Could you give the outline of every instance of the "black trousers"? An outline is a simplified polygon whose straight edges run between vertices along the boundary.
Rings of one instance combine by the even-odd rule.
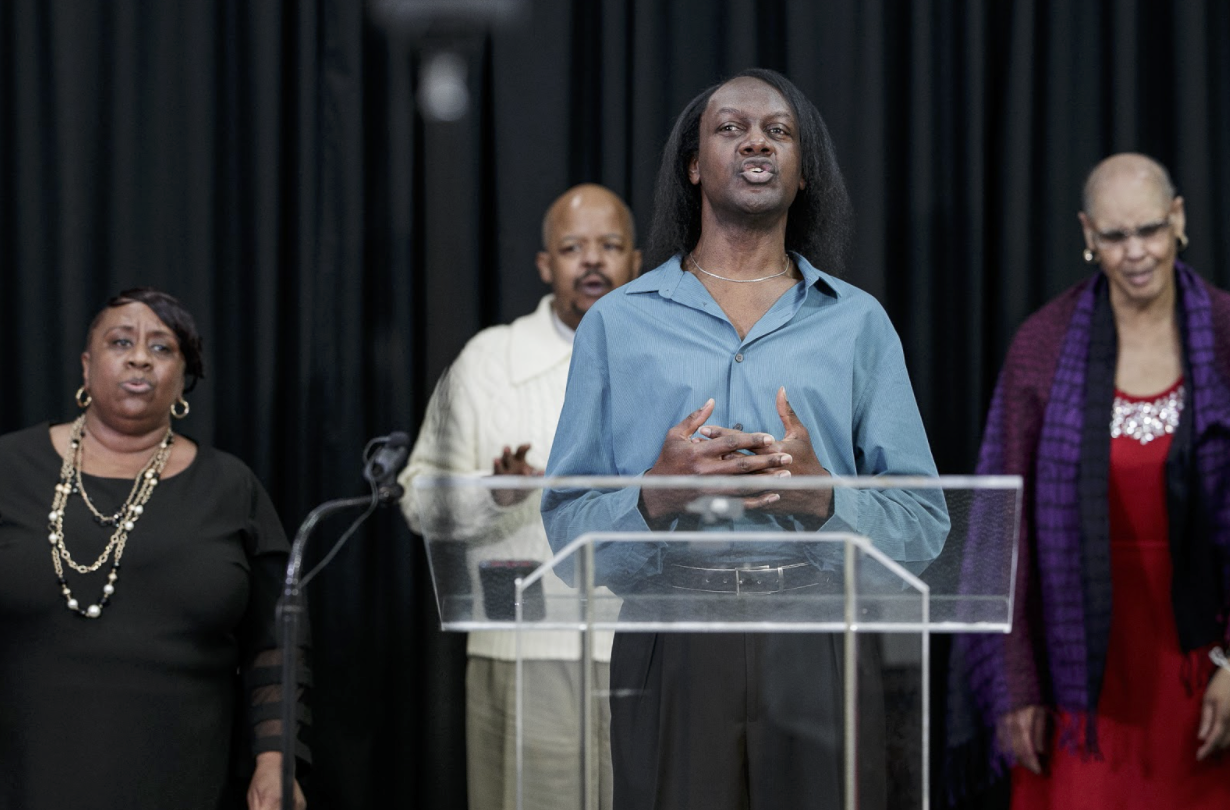
[[[833,634],[767,633],[748,634],[630,633],[616,634],[611,663],[611,736],[615,810],[840,810],[844,800],[842,636]],[[860,808],[878,810],[887,807],[884,706],[879,645],[875,638],[859,639],[859,694]]]

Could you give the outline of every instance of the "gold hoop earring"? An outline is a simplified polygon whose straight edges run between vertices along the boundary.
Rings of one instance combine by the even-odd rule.
[[[170,409],[171,416],[177,419],[183,419],[190,413],[190,406],[187,400],[181,395],[175,403],[173,403]],[[177,411],[177,406],[181,409]]]
[[[1188,247],[1189,243],[1189,238],[1185,234],[1181,233],[1177,236],[1179,247],[1179,251],[1183,251]]]
[[[80,409],[87,409],[92,402],[92,398],[84,386],[82,386],[77,391],[75,397],[76,403]]]
[[[1096,253],[1090,248],[1086,248],[1083,252],[1083,257],[1084,261],[1088,264],[1092,264],[1096,262],[1097,257]]]

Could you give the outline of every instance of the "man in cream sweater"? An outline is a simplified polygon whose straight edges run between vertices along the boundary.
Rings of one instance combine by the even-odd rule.
[[[412,484],[416,475],[539,475],[546,464],[564,398],[575,328],[595,300],[638,275],[641,263],[631,212],[619,197],[604,187],[586,183],[568,190],[549,207],[543,223],[543,248],[536,257],[540,278],[553,289],[533,312],[505,325],[487,328],[472,338],[437,385],[409,461],[399,480],[406,490],[401,506],[412,529],[423,534],[431,506],[421,501]],[[581,792],[578,742],[579,642],[576,633],[547,631],[522,635],[526,714],[533,717],[534,728],[525,734],[525,808],[575,810]],[[466,682],[467,775],[470,810],[514,810],[516,806],[515,719],[515,638],[512,632],[478,631],[469,634]],[[467,495],[481,499],[457,519],[499,535],[498,556],[546,560],[551,554],[539,515],[537,494],[529,490],[475,491]],[[605,715],[598,723],[600,806],[610,808],[610,758]],[[608,634],[595,640],[598,684],[606,689],[611,639]],[[471,554],[482,558],[487,549],[474,547]],[[565,587],[552,580],[545,587]]]

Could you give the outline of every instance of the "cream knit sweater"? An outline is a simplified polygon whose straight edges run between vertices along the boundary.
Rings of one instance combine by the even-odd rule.
[[[468,556],[473,588],[479,587],[473,570],[480,559],[549,559],[552,553],[541,521],[538,492],[507,510],[496,505],[487,491],[476,488],[462,495],[468,507],[442,516],[430,500],[416,492],[412,483],[417,475],[488,476],[503,447],[531,443],[527,459],[535,468],[545,469],[563,402],[572,346],[560,333],[551,311],[552,295],[543,298],[534,312],[505,325],[486,328],[471,339],[436,387],[407,466],[399,478],[406,492],[400,504],[411,527],[416,533],[432,535],[432,525],[450,525],[455,533],[476,538]],[[577,660],[580,654],[578,633],[545,631],[521,635],[523,658]],[[515,633],[508,631],[476,631],[469,634],[468,655],[515,661]],[[611,635],[603,632],[595,637],[595,658],[609,662]],[[543,581],[547,592],[567,592],[569,588],[550,575]]]

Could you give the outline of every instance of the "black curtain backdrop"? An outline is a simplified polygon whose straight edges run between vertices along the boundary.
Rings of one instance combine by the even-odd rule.
[[[543,291],[533,267],[542,211],[569,184],[595,180],[626,196],[645,230],[659,153],[675,114],[703,87],[753,64],[783,70],[815,101],[830,125],[855,203],[858,233],[847,277],[882,300],[902,337],[919,401],[942,473],[969,473],[998,366],[1014,330],[1031,310],[1087,273],[1075,214],[1085,172],[1108,152],[1139,149],[1166,162],[1187,202],[1190,263],[1223,287],[1230,276],[1230,5],[1218,0],[1131,0],[971,2],[859,0],[529,0],[523,18],[490,31],[452,26],[449,42],[469,63],[470,115],[455,124],[426,123],[414,103],[424,44],[440,45],[440,29],[391,31],[358,0],[0,0],[0,346],[0,430],[71,417],[86,324],[110,293],[141,283],[178,295],[197,316],[206,344],[207,377],[194,394],[185,432],[246,459],[266,484],[290,533],[320,500],[362,492],[360,451],[368,438],[398,428],[414,432],[437,376],[475,330],[529,311]],[[388,512],[353,541],[311,588],[316,645],[316,767],[311,775],[313,808],[464,808],[463,638],[440,633],[421,543]],[[321,527],[315,557],[342,531],[339,520]]]

